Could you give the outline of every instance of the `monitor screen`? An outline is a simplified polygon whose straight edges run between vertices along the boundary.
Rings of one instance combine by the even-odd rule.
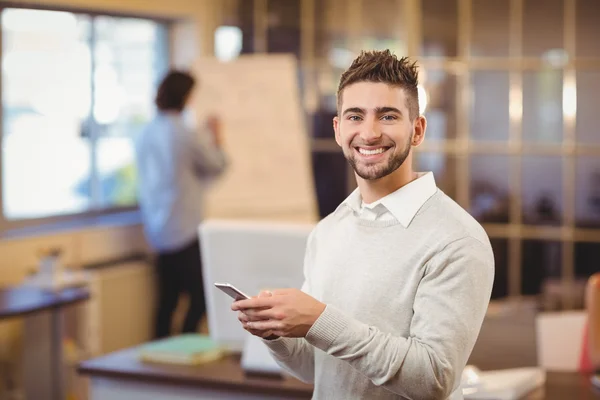
[[[314,226],[310,224],[294,224],[263,222],[216,220],[208,220],[199,226],[199,236],[203,269],[203,279],[207,308],[208,326],[211,338],[233,351],[242,351],[248,333],[242,328],[235,312],[231,311],[232,298],[214,286],[215,282],[229,283],[250,296],[257,295],[261,290],[283,288],[301,288],[304,279],[303,264],[307,239]]]

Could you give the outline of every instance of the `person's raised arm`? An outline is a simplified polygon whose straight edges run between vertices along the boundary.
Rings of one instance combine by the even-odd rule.
[[[223,173],[227,165],[227,160],[222,148],[221,126],[217,118],[212,117],[208,118],[205,131],[198,133],[194,132],[190,134],[190,139],[189,144],[192,155],[194,171],[199,178],[208,178],[215,177]]]

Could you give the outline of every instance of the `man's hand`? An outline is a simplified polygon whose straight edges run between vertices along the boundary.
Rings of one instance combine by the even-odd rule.
[[[214,142],[217,147],[221,147],[222,145],[221,124],[220,120],[216,115],[212,115],[207,118],[207,126],[210,131],[212,134]]]
[[[238,319],[242,324],[245,330],[252,334],[252,335],[260,337],[264,339],[268,339],[273,340],[278,338],[278,336],[274,335],[272,331],[269,330],[267,331],[251,329],[252,328],[247,327],[247,322],[254,321],[262,321],[262,319],[254,317],[250,317],[240,311],[238,314]],[[253,298],[262,297],[269,297],[274,294],[270,291],[262,291],[258,296],[254,296]]]
[[[305,337],[309,330],[327,306],[305,293],[297,289],[283,289],[273,291],[271,296],[263,291],[260,296],[249,299],[237,301],[232,304],[232,310],[239,311],[238,318],[242,323],[245,329],[254,335],[266,338],[272,335],[283,337]]]

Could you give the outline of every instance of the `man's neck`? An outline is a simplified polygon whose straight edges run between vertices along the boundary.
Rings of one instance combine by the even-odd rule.
[[[369,204],[374,202],[394,192],[417,178],[418,176],[416,172],[415,173],[409,163],[404,169],[404,164],[391,174],[376,180],[366,180],[357,176],[357,184],[364,203]]]

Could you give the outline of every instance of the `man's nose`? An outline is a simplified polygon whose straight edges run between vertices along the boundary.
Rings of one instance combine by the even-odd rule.
[[[381,137],[381,132],[377,123],[374,119],[369,118],[364,121],[360,136],[363,141],[367,142],[373,142],[378,141]]]

